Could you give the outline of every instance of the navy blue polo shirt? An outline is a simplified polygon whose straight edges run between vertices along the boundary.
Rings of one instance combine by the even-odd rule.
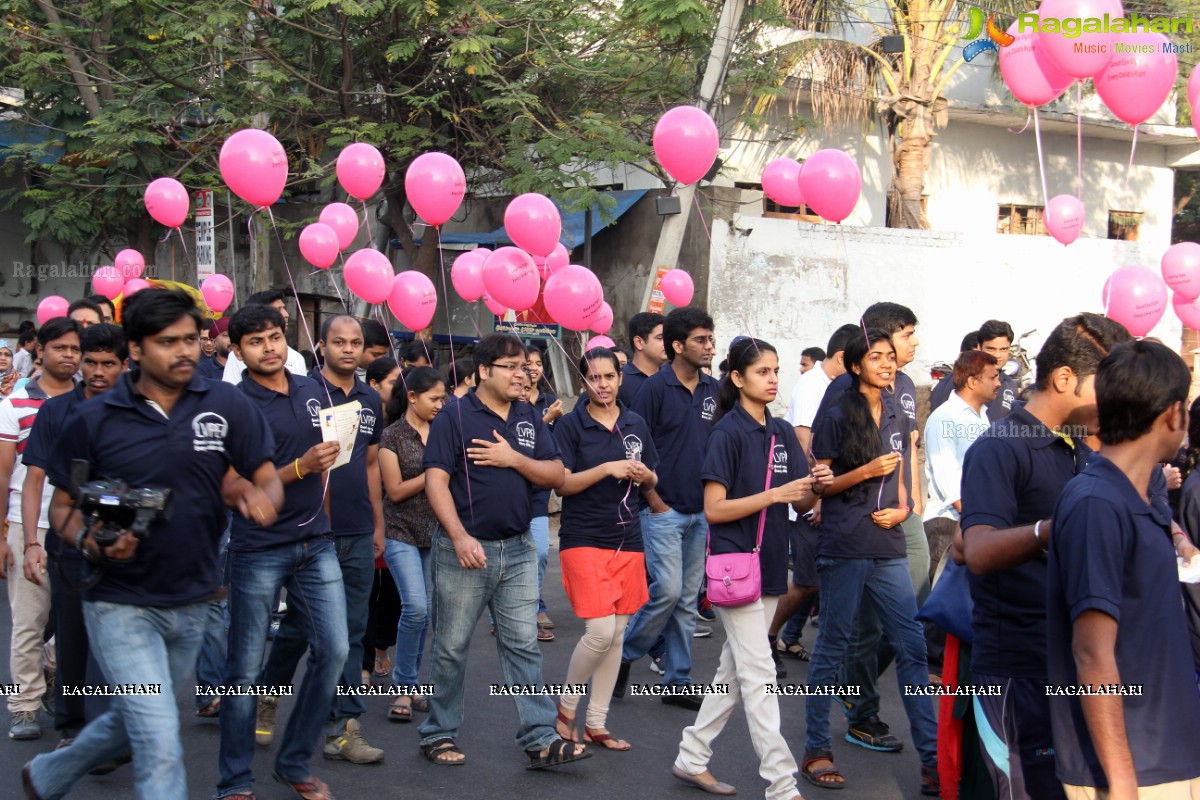
[[[639,489],[628,482],[606,477],[581,493],[562,497],[562,513],[559,548],[588,547],[639,552],[644,551],[639,516],[641,497]],[[619,416],[612,432],[588,413],[586,403],[579,402],[572,412],[559,419],[553,433],[565,468],[574,473],[583,472],[604,463],[637,457],[653,471],[658,465],[658,454],[645,420],[618,401]]]
[[[320,411],[327,401],[321,388],[313,379],[296,375],[284,370],[288,380],[288,394],[281,394],[265,387],[247,375],[238,386],[240,390],[254,402],[266,419],[275,443],[273,462],[279,469],[292,464],[312,447],[322,442]],[[324,482],[320,474],[310,474],[284,487],[285,501],[275,523],[266,529],[235,513],[228,549],[241,552],[254,552],[330,533],[330,524],[324,508]]]
[[[534,517],[548,516],[551,490],[533,486],[531,490],[532,513]],[[553,393],[541,388],[537,401],[531,404],[537,414],[539,419],[543,418],[546,412],[558,399]],[[549,428],[553,430],[555,423],[548,423]]]
[[[814,419],[814,430],[819,419],[831,408],[838,405],[843,394],[854,389],[854,380],[851,374],[847,372],[834,379],[827,387]],[[902,403],[904,394],[914,399],[905,410],[905,414],[911,421],[916,430],[915,389],[910,378],[897,370],[893,388],[884,389],[882,393],[885,404],[894,404],[899,398]]]
[[[1171,518],[1161,503],[1143,501],[1125,474],[1103,455],[1095,454],[1080,475],[1064,489],[1054,512],[1054,527],[1050,542],[1047,576],[1048,678],[1050,685],[1080,684],[1072,651],[1073,623],[1084,611],[1099,610],[1119,623],[1114,653],[1122,684],[1141,684],[1143,695],[1123,697],[1124,722],[1139,787],[1200,778],[1200,703],[1186,617],[1181,601],[1175,551],[1171,541]],[[1084,718],[1079,697],[1049,697],[1057,776],[1067,784],[1102,788],[1108,786]]]
[[[196,373],[205,379],[214,380],[222,380],[223,378],[225,365],[218,362],[215,356],[207,356],[200,359],[196,366]]]
[[[1090,451],[1080,439],[1071,446],[1023,408],[992,424],[969,448],[964,459],[961,486],[962,508],[960,524],[965,536],[988,534],[969,530],[974,526],[984,525],[999,529],[1030,525],[1053,516],[1055,504],[1068,482],[1085,463]],[[1046,632],[1045,628],[1046,560],[1040,556],[1014,568],[983,575],[970,575],[974,636],[972,667],[976,672],[991,676],[1042,679],[1046,673]]]
[[[381,439],[384,422],[381,398],[378,393],[356,377],[349,396],[340,388],[328,382],[319,368],[314,368],[310,376],[317,381],[320,396],[324,399],[323,407],[334,407],[357,401],[361,404],[359,427],[349,463],[330,471],[329,488],[331,527],[334,535],[360,535],[373,534],[375,529],[375,515],[370,496],[369,481],[382,481],[379,475],[368,475],[366,467],[369,447],[378,445]]]
[[[106,568],[96,586],[85,593],[85,599],[151,607],[175,607],[209,600],[220,585],[219,550],[227,516],[221,492],[222,482],[230,466],[247,479],[273,455],[274,441],[264,418],[252,401],[232,385],[213,382],[194,376],[175,404],[168,419],[135,390],[131,373],[125,373],[110,391],[79,404],[64,429],[46,473],[53,486],[69,491],[71,461],[81,459],[92,463],[91,478],[120,480],[135,488],[172,488],[172,518],[156,522],[128,565]]]
[[[910,419],[912,431],[917,429],[917,413],[916,400],[917,394],[914,382],[906,373],[898,370],[894,373],[893,390],[893,400],[897,403],[898,410],[902,411]]]
[[[39,409],[25,444],[22,459],[26,467],[34,466],[46,471],[54,455],[56,444],[66,422],[78,404],[85,401],[85,384],[79,383],[70,392],[47,399]],[[78,559],[82,557],[73,548],[59,548],[59,536],[52,528],[48,528],[45,549],[67,559]]]
[[[645,374],[630,361],[621,369],[622,381],[619,391],[618,398],[621,403],[631,407],[638,392],[642,386],[650,376]]]
[[[880,559],[904,558],[907,554],[904,533],[899,524],[890,529],[883,529],[872,520],[871,514],[881,508],[898,508],[900,504],[900,485],[904,487],[907,507],[911,509],[913,504],[911,480],[911,435],[914,424],[896,405],[885,400],[882,405],[878,455],[901,454],[901,462],[890,475],[866,480],[846,491],[822,498],[821,524],[818,528],[818,556],[834,558]],[[813,432],[812,453],[816,460],[833,460],[836,473],[843,432],[843,414],[840,402],[832,405],[816,419]]]
[[[709,437],[701,476],[704,481],[714,481],[726,487],[728,500],[760,494],[766,487],[769,468],[771,488],[778,487],[809,474],[807,459],[791,424],[767,413],[765,424],[759,424],[739,403],[716,423]],[[767,507],[760,558],[763,595],[782,595],[788,592],[787,571],[790,521],[787,504],[775,503]],[[713,554],[744,553],[752,550],[756,541],[761,513],[755,513],[732,522],[710,525],[709,551]],[[770,462],[767,451],[773,435],[774,441]]]
[[[449,413],[439,413],[431,424],[423,465],[425,469],[438,468],[450,474],[450,488],[460,521],[469,534],[480,540],[498,540],[527,533],[532,516],[531,485],[516,469],[483,466],[468,463],[466,449],[473,446],[472,440],[495,441],[494,432],[498,430],[513,448],[527,457],[544,461],[558,461],[559,453],[549,429],[530,404],[517,402],[510,404],[507,421],[483,404],[473,389],[452,407]]]
[[[665,504],[684,515],[703,511],[703,488],[700,476],[704,459],[705,445],[715,415],[718,384],[714,378],[702,372],[694,392],[683,387],[669,362],[657,373],[646,380],[636,396],[631,409],[646,421],[660,457],[659,481],[655,489]]]

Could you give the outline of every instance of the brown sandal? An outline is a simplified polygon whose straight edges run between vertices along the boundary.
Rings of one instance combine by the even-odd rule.
[[[560,703],[556,703],[556,707],[557,717],[555,726],[556,734],[565,741],[576,743],[578,742],[578,731],[576,718],[566,716]],[[566,733],[560,729],[560,725],[566,728]]]
[[[631,749],[631,744],[626,741],[613,737],[606,729],[593,729],[585,725],[584,730],[584,742],[591,743],[600,744],[606,749],[614,751],[627,751]]]
[[[314,776],[308,778],[302,781],[290,781],[281,777],[277,773],[272,776],[280,783],[289,787],[300,800],[334,800],[327,784]]]
[[[820,788],[839,790],[845,787],[845,778],[834,766],[831,750],[815,750],[806,752],[802,764],[802,772],[805,779],[811,784]],[[811,765],[826,760],[830,767],[809,769]],[[841,780],[826,780],[826,778],[841,778]]]

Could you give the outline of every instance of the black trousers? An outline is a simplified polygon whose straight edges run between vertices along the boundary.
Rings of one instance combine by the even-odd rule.
[[[65,697],[63,686],[99,685],[103,682],[102,672],[90,652],[88,634],[84,619],[80,589],[85,579],[84,559],[75,552],[65,547],[62,539],[53,531],[48,531],[46,545],[48,554],[51,595],[51,616],[55,638],[57,669],[54,703],[54,728],[63,737],[74,737],[90,721],[108,709],[108,699],[103,697]]]

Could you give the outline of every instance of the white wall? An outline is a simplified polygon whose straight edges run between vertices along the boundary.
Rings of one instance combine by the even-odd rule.
[[[856,322],[865,308],[874,302],[891,301],[910,306],[919,319],[917,360],[906,370],[918,385],[929,384],[929,364],[955,358],[962,336],[988,319],[1008,320],[1017,334],[1036,328],[1038,332],[1023,343],[1034,355],[1050,331],[1062,318],[1084,311],[1102,312],[1101,290],[1106,277],[1120,265],[1141,263],[1157,269],[1162,252],[1143,243],[1084,238],[1065,248],[1049,237],[858,228],[739,216],[731,222],[715,220],[708,300],[722,355],[733,336],[750,333],[777,346],[781,361],[781,398],[785,403],[797,378],[801,349],[824,345],[839,325]],[[1170,308],[1152,334],[1172,346],[1180,341],[1181,326]]]

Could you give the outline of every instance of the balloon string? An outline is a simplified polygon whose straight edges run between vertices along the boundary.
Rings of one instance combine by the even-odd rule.
[[[1032,113],[1035,129],[1035,136],[1037,148],[1039,169],[1043,194],[1044,202],[1043,209],[1048,208],[1048,194],[1044,159],[1038,111],[1035,106]]]
[[[311,352],[316,353],[316,346],[310,329],[304,316],[300,299],[291,268],[287,260],[282,238],[270,207],[264,206],[271,223],[277,241],[280,247],[281,257],[296,304],[297,315],[301,321],[300,328],[304,333]],[[298,524],[302,526],[309,525],[318,519],[325,506],[325,502],[329,492],[330,480],[330,470],[326,470],[324,477],[322,495],[317,508],[310,518]],[[321,380],[321,384],[324,390],[331,409],[334,405],[327,381]],[[251,231],[253,228],[253,214],[251,220]]]
[[[190,265],[192,261],[186,245],[186,241],[183,236],[181,228],[177,228],[173,229],[179,234],[180,245],[183,250],[185,257]],[[173,248],[172,250],[173,256],[174,254]]]
[[[1133,134],[1130,155],[1124,182],[1124,187],[1123,191],[1127,194],[1130,173],[1133,167],[1139,129],[1139,125],[1133,125]]]
[[[338,280],[332,275],[332,266],[330,269],[330,280],[341,303],[345,312],[349,314],[349,306],[345,298],[341,293]],[[339,251],[338,258],[341,267],[344,273],[345,260],[343,252]]]
[[[1011,127],[1007,129],[1010,133],[1018,135],[1023,134],[1029,127],[1032,115],[1028,115],[1025,123],[1020,130],[1014,130]],[[1036,107],[1032,107],[1033,112],[1036,113]]]
[[[1082,80],[1076,82],[1077,88],[1077,199],[1082,201]]]
[[[372,228],[370,220],[370,214],[364,198],[362,201],[364,216],[362,225],[366,227],[368,237],[373,244],[374,241]]]
[[[711,246],[712,243],[712,236],[708,225],[704,217],[703,211],[700,205],[698,192],[693,191],[693,198],[696,206],[700,221]]]

